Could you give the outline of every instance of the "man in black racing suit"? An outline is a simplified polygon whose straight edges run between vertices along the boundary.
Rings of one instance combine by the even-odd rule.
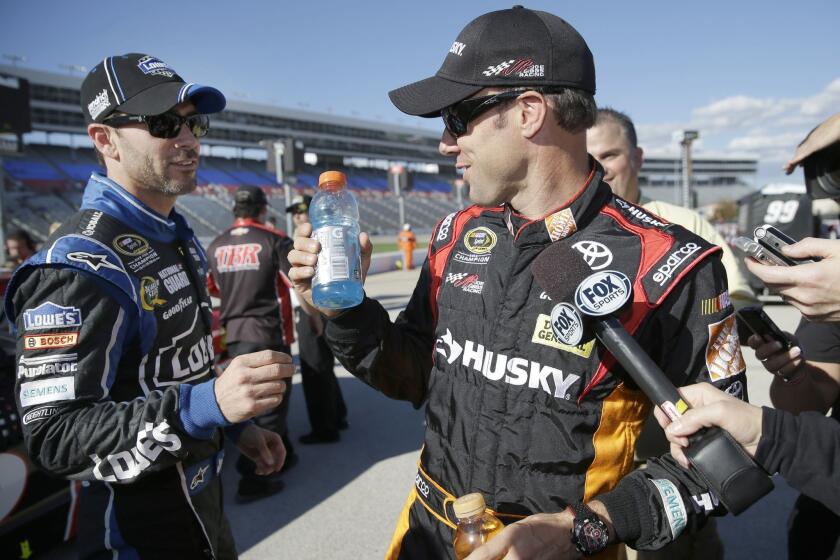
[[[217,89],[186,83],[160,59],[140,54],[108,57],[93,69],[82,84],[82,106],[96,150],[103,159],[109,176],[91,175],[80,212],[68,219],[40,250],[16,271],[6,295],[7,316],[14,318],[18,337],[16,394],[28,451],[34,463],[54,475],[85,480],[80,500],[78,557],[201,558],[236,558],[235,546],[223,512],[220,480],[225,428],[265,475],[281,468],[285,453],[280,437],[251,424],[236,424],[278,405],[293,368],[290,356],[270,351],[243,356],[217,379],[214,372],[210,306],[204,280],[208,269],[204,252],[184,218],[173,209],[177,195],[191,192],[195,187],[199,140],[208,129],[207,113],[222,111],[226,100]]]
[[[622,550],[605,542],[623,540],[638,548],[656,548],[678,536],[697,507],[715,509],[715,500],[700,481],[667,457],[632,475],[634,445],[651,404],[594,338],[569,347],[554,337],[551,315],[555,305],[535,282],[529,266],[551,243],[568,243],[594,271],[616,270],[632,281],[634,302],[621,321],[677,385],[703,380],[744,393],[745,371],[718,247],[613,195],[600,168],[586,153],[585,131],[595,120],[593,61],[585,42],[566,22],[550,14],[518,7],[483,15],[467,25],[452,46],[437,76],[391,92],[391,100],[406,113],[431,117],[442,113],[446,128],[440,146],[441,153],[455,157],[476,205],[445,217],[433,231],[428,255],[408,307],[393,323],[381,304],[367,297],[359,306],[338,313],[327,311],[326,337],[336,356],[354,375],[391,397],[426,406],[426,433],[414,485],[397,526],[387,558],[452,558],[453,498],[471,492],[482,492],[490,509],[510,525],[493,539],[523,558],[560,558],[575,555],[569,529],[596,517],[608,537],[585,550],[602,558],[618,558]],[[290,277],[302,297],[309,297],[319,245],[304,228],[296,235]],[[362,234],[363,262],[369,262],[370,242]],[[582,518],[582,503],[595,511]],[[557,275],[564,275],[564,263],[557,262]]]

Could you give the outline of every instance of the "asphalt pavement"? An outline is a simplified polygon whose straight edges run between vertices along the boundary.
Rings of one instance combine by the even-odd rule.
[[[236,450],[229,448],[223,471],[227,512],[242,560],[285,559],[307,560],[312,559],[353,560],[382,558],[389,544],[392,531],[413,482],[424,426],[423,412],[406,403],[388,399],[348,374],[338,367],[340,383],[348,409],[349,426],[338,443],[322,445],[295,445],[301,461],[285,475],[286,488],[276,496],[241,506],[234,501],[237,478],[234,466]],[[797,494],[776,476],[776,490],[761,502],[737,518],[729,516],[719,521],[719,530],[725,545],[728,558],[769,560],[786,557],[786,520]],[[366,292],[383,303],[395,317],[408,301],[418,275],[417,269],[372,275],[366,281]],[[769,404],[768,393],[771,377],[761,366],[749,348],[745,347],[751,402],[761,405]],[[299,376],[295,376],[289,421],[292,439],[310,431]],[[784,330],[793,331],[798,321],[798,311],[786,305],[768,305],[768,313]],[[51,558],[69,558],[68,549],[52,553]]]

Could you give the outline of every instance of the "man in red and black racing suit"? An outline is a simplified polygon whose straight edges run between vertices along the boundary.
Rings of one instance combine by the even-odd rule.
[[[570,348],[554,338],[549,320],[554,304],[535,282],[528,267],[559,232],[572,231],[568,239],[595,267],[623,271],[633,282],[635,302],[632,315],[622,317],[623,323],[677,386],[703,380],[742,396],[747,382],[718,248],[678,226],[673,226],[612,195],[596,163],[590,180],[571,204],[537,221],[524,220],[508,207],[484,208],[474,206],[446,217],[434,230],[430,251],[408,306],[393,324],[379,302],[366,298],[362,304],[327,322],[326,336],[338,359],[355,375],[392,398],[408,400],[418,407],[426,403],[426,434],[415,483],[402,513],[389,555],[395,558],[441,558],[450,556],[454,521],[451,497],[481,491],[491,508],[506,522],[539,512],[560,512],[572,501],[587,502],[614,488],[624,475],[632,471],[635,440],[651,405],[594,339]],[[641,548],[663,545],[679,534],[693,508],[711,507],[713,499],[703,485],[667,458],[628,478],[605,500],[619,539]],[[664,507],[663,496],[673,493],[680,499],[674,510]]]
[[[426,432],[414,485],[398,523],[387,558],[452,558],[453,497],[480,491],[489,507],[509,524],[489,545],[509,542],[517,557],[555,558],[573,554],[571,527],[586,518],[577,513],[585,502],[601,520],[611,541],[624,541],[637,548],[658,548],[681,533],[699,510],[717,508],[703,483],[667,457],[631,474],[635,442],[651,404],[599,343],[584,338],[578,346],[563,346],[553,335],[550,317],[555,305],[535,281],[530,265],[552,243],[568,244],[593,271],[618,270],[632,281],[634,302],[620,320],[676,386],[703,380],[743,395],[746,373],[718,247],[612,194],[599,165],[586,153],[585,130],[596,121],[594,63],[583,38],[562,18],[518,6],[480,16],[467,25],[452,45],[438,75],[390,92],[396,107],[411,115],[443,117],[445,128],[439,150],[462,168],[475,205],[446,217],[435,228],[418,283],[404,312],[393,323],[382,305],[370,298],[338,314],[327,309],[326,339],[338,359],[356,376],[390,397],[426,406]],[[301,296],[308,297],[318,246],[303,229],[295,239],[290,278]],[[588,550],[602,558],[618,558],[622,550],[603,541]],[[372,248],[362,235],[363,264]],[[563,262],[555,263],[558,276],[569,273]]]

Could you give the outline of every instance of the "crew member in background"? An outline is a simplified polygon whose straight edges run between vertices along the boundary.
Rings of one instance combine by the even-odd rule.
[[[324,338],[324,322],[320,312],[311,308],[309,314],[301,305],[296,308],[296,316],[301,374],[303,390],[312,431],[299,437],[299,441],[304,444],[330,443],[339,441],[340,437],[339,431],[348,427],[346,419],[347,411],[340,386],[334,372],[334,356]],[[292,214],[293,223],[296,229],[301,225],[309,223],[308,209],[312,198],[308,196],[298,196],[286,210]]]
[[[16,268],[36,252],[36,244],[28,233],[21,228],[6,236],[5,243],[6,252],[8,256],[7,266],[10,268]]]
[[[638,178],[644,159],[643,149],[637,145],[637,137],[634,123],[626,114],[607,108],[600,108],[595,126],[587,131],[587,150],[604,167],[605,173],[604,179],[616,195],[651,212],[649,219],[663,218],[668,222],[679,224],[711,243],[720,246],[723,250],[722,262],[727,273],[728,296],[735,308],[758,303],[728,244],[712,225],[694,210],[660,201],[655,201],[643,196],[638,185]],[[657,551],[639,551],[638,559],[643,560],[678,558],[710,560],[723,557],[723,545],[717,533],[715,518],[700,521],[702,527],[688,528],[677,541]],[[652,414],[648,419],[636,445],[636,462],[642,463],[651,457],[658,457],[668,451],[668,442]],[[722,301],[711,303],[719,307],[729,303]]]
[[[415,235],[411,228],[410,224],[405,223],[397,239],[398,246],[403,254],[403,270],[409,270],[413,269],[413,252],[417,244]]]
[[[735,308],[760,304],[752,290],[738,260],[725,240],[715,228],[695,210],[648,198],[641,193],[638,183],[638,177],[644,161],[644,153],[637,143],[637,135],[633,121],[624,113],[608,108],[600,108],[595,126],[587,131],[587,150],[604,167],[605,173],[604,179],[616,195],[647,210],[671,223],[679,224],[709,242],[722,248],[722,262],[726,271],[729,296]]]
[[[77,546],[78,558],[234,558],[237,552],[222,507],[223,496],[220,477],[225,439],[220,428],[241,422],[281,403],[284,383],[294,372],[291,356],[267,351],[238,357],[218,379],[214,373],[210,302],[205,286],[206,256],[185,219],[174,209],[177,197],[195,191],[200,139],[209,132],[208,114],[223,110],[226,98],[217,89],[184,81],[169,65],[153,56],[135,53],[108,57],[94,67],[81,84],[81,107],[90,137],[108,175],[91,174],[80,207],[13,276],[6,298],[7,315],[16,321],[18,365],[16,390],[27,450],[33,462],[52,475],[88,481],[81,490]],[[268,474],[281,468],[285,453],[280,436],[249,423],[225,431],[256,462],[258,472]]]
[[[289,269],[287,256],[293,242],[283,232],[265,225],[268,201],[262,189],[258,187],[240,187],[234,194],[234,223],[212,242],[208,249],[210,268],[208,283],[209,291],[221,299],[221,323],[226,332],[227,353],[230,358],[265,349],[288,353],[294,339],[289,285],[286,275]],[[294,466],[298,460],[288,435],[287,420],[291,387],[290,381],[286,391],[286,398],[279,407],[255,418],[257,425],[281,435],[287,451],[286,462],[281,472],[267,476],[256,474],[254,462],[242,454],[237,461],[237,470],[241,476],[238,487],[237,498],[240,502],[248,502],[274,494],[283,489],[282,472]]]

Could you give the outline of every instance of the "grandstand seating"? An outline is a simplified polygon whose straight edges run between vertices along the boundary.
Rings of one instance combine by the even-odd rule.
[[[22,156],[4,159],[7,212],[11,226],[25,228],[38,240],[45,240],[51,223],[64,220],[81,204],[82,190],[91,172],[102,172],[92,149],[41,145],[29,145]],[[232,222],[233,191],[241,184],[266,187],[269,203],[269,213],[275,217],[279,227],[285,228],[285,199],[283,189],[277,188],[272,174],[266,171],[264,162],[243,159],[239,160],[214,157],[203,157],[197,174],[199,187],[195,194],[179,197],[177,208],[185,214],[202,241],[208,242]],[[362,230],[377,234],[395,234],[401,227],[398,216],[398,201],[389,191],[386,171],[354,168],[342,170],[348,175],[348,183],[359,201]],[[406,194],[405,203],[406,220],[418,232],[429,232],[436,221],[456,209],[450,182],[437,176],[417,174],[414,179],[414,191]],[[314,194],[322,168],[309,167],[297,175],[293,188],[295,193]]]

